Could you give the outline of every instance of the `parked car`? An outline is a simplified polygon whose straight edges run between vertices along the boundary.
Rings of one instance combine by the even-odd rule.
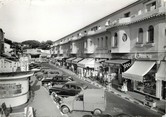
[[[50,78],[46,78],[41,81],[42,85],[50,83],[52,84],[52,86],[56,84],[56,85],[60,84],[64,84],[69,81],[73,81],[73,78],[61,75],[53,75],[53,77],[52,78],[48,77]]]
[[[82,117],[132,117],[132,116],[125,113],[119,113],[112,115],[108,114],[104,114],[94,115],[85,115]]]
[[[29,67],[30,71],[32,69],[40,69],[41,67],[41,65],[37,63],[31,63],[30,65],[29,63]]]
[[[105,112],[106,104],[106,100],[105,91],[102,89],[88,89],[84,90],[77,95],[76,96],[72,96],[67,98],[63,98],[61,102],[60,100],[60,109],[63,114],[66,114],[76,110],[79,111],[87,111],[92,112],[96,115],[101,114],[104,110]]]
[[[54,94],[55,96],[55,94],[62,97],[74,96],[78,94],[79,92],[80,94],[80,91],[87,89],[88,86],[82,83],[80,83],[75,81],[71,81],[66,83],[61,87],[53,87],[49,89],[49,94],[55,93]]]

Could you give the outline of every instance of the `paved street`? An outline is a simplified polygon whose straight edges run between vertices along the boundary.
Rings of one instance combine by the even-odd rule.
[[[133,103],[132,103],[117,96],[113,94],[109,93],[107,93],[107,107],[105,112],[103,113],[108,113],[113,115],[118,112],[121,112],[126,113],[133,116],[140,116],[155,117],[160,117],[161,115],[140,105]],[[77,112],[73,112],[71,117],[79,117],[78,114],[80,115],[84,115],[88,113]],[[46,64],[44,64],[44,65],[53,69],[57,69],[54,66]],[[73,78],[78,81],[84,82],[86,81],[82,81],[76,77]],[[95,87],[90,84],[88,84],[90,87],[97,88]],[[72,76],[74,76],[68,72],[69,73],[65,73]],[[87,84],[87,82],[85,83]]]
[[[29,106],[32,106],[34,108],[35,114],[36,117],[63,117],[56,105],[48,94],[48,93],[44,87],[42,87],[40,81],[36,80],[36,79],[34,76],[32,80],[34,82],[32,87],[31,87],[34,92],[34,98],[30,104]]]

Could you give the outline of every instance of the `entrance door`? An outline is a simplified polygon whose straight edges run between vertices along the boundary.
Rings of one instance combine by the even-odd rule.
[[[162,86],[162,95],[163,99],[165,99],[166,101],[166,81],[163,81],[162,84],[163,88]]]
[[[80,95],[77,97],[76,98],[74,101],[74,106],[73,104],[74,108],[73,110],[84,110],[83,97],[83,95]]]

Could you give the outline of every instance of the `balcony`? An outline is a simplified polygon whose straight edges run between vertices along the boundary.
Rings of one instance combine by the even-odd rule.
[[[140,48],[144,46],[144,44],[142,43],[136,42],[136,46],[135,44],[136,47],[140,47]]]
[[[88,31],[87,35],[90,36],[98,34],[105,32],[106,32],[106,31],[108,27],[104,27],[106,26],[102,27],[99,29],[95,31]]]
[[[151,17],[155,17],[166,13],[166,8],[164,7],[159,7],[161,8],[154,9],[154,8],[149,11],[145,10],[147,9],[143,10],[141,10],[137,13],[139,14],[134,15],[131,19],[131,23],[139,22],[140,21],[151,18]]]
[[[88,31],[87,35],[90,36],[90,35],[94,35],[95,33],[95,31]]]
[[[154,47],[155,45],[155,43],[151,42],[153,43],[150,42],[148,42],[143,45],[149,47]]]
[[[106,54],[110,51],[108,49],[104,48],[97,48],[94,53],[97,54]]]
[[[127,17],[125,18],[121,18],[118,20],[118,24],[127,24],[131,22],[131,17]]]

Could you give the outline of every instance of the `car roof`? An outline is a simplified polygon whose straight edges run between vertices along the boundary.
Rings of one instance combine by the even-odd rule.
[[[86,86],[86,84],[74,81],[70,81],[64,84],[71,84],[79,86]]]

